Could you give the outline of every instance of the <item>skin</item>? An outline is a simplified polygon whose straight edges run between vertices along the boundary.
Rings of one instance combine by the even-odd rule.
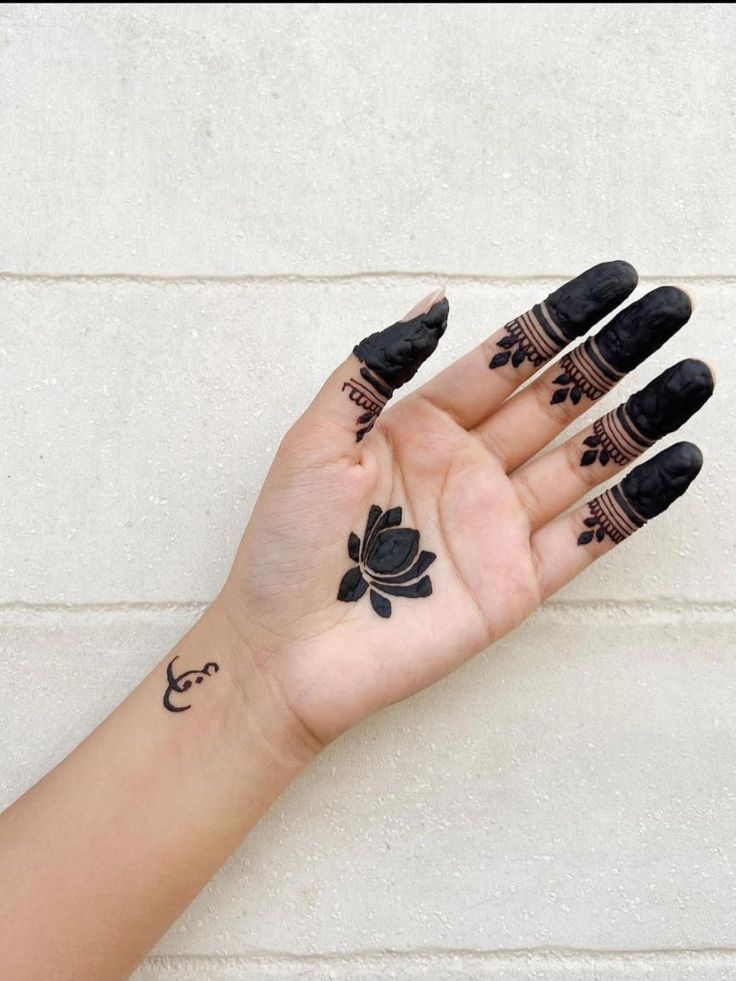
[[[79,748],[0,817],[0,976],[20,981],[107,981],[125,977],[199,890],[275,798],[323,747],[368,714],[432,684],[512,629],[549,596],[614,546],[608,537],[579,548],[577,541],[595,486],[621,474],[615,464],[583,468],[578,462],[588,427],[534,461],[536,452],[578,418],[588,405],[549,406],[556,368],[543,369],[524,391],[515,391],[536,372],[530,361],[488,369],[503,328],[409,396],[389,406],[363,440],[356,442],[355,408],[342,386],[370,362],[392,387],[412,374],[440,336],[427,338],[428,325],[446,320],[446,302],[439,290],[390,328],[391,334],[358,345],[283,439],[241,542],[229,578],[206,614],[127,699]],[[436,556],[428,567],[432,585],[413,596],[391,593],[392,616],[378,615],[367,594],[345,601],[337,596],[344,575],[361,560],[361,545],[371,507],[402,510],[394,526],[418,532],[388,539],[371,557],[382,574],[403,567],[415,548]],[[605,315],[634,288],[635,274],[626,262],[602,265],[557,292],[556,309],[564,308],[565,330],[577,333]],[[701,459],[690,443],[689,448],[665,455],[623,481],[623,490],[647,518],[684,491]],[[173,656],[177,676],[215,662],[220,669],[186,691],[187,712],[172,713],[161,705]],[[660,339],[659,319],[639,315],[630,343],[637,352],[652,349],[648,332]],[[676,392],[670,402],[674,420],[688,417]]]

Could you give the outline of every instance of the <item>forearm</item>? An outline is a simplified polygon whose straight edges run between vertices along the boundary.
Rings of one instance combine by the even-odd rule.
[[[109,718],[64,761],[0,816],[0,975],[19,981],[42,981],[52,971],[55,981],[101,981],[124,977],[194,897],[286,785],[306,766],[312,751],[294,728],[288,709],[242,648],[224,619],[211,610]],[[166,709],[167,666],[176,655],[174,674],[216,663],[209,674],[190,674],[191,687],[184,691],[170,690]]]

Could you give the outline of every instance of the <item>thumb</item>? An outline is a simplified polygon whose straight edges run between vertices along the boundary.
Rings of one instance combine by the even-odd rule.
[[[413,378],[422,363],[433,353],[446,329],[449,307],[444,288],[439,288],[423,299],[400,320],[385,329],[371,334],[358,343],[351,354],[331,375],[298,424],[302,439],[311,437],[305,430],[311,428],[311,436],[317,444],[322,445],[334,456],[355,448],[371,431],[379,414],[397,389]]]

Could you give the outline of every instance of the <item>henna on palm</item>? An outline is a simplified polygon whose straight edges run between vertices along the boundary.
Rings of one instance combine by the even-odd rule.
[[[345,573],[339,586],[337,599],[344,602],[357,602],[370,589],[370,599],[374,611],[383,618],[390,618],[393,605],[388,597],[423,598],[432,594],[431,578],[424,574],[437,557],[433,552],[419,550],[419,532],[414,529],[402,527],[402,507],[395,507],[384,511],[375,504],[370,509],[362,540],[351,531],[347,546],[349,557],[358,564]]]

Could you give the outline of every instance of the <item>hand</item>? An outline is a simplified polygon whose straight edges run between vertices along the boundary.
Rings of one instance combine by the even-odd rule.
[[[678,443],[634,469],[615,488],[564,514],[597,485],[614,477],[659,438],[675,430],[708,399],[713,389],[713,375],[705,363],[689,359],[669,369],[617,409],[537,459],[532,458],[627,373],[652,353],[689,320],[692,305],[686,293],[670,285],[656,289],[619,312],[606,326],[549,368],[544,364],[623,302],[637,284],[636,270],[621,261],[596,265],[517,318],[407,398],[381,412],[394,390],[411,378],[435,348],[447,325],[448,303],[441,290],[425,299],[400,322],[364,340],[337,370],[282,442],[247,529],[228,581],[215,606],[234,624],[248,655],[314,747],[325,744],[367,714],[431,684],[516,626],[550,595],[681,495],[702,466],[699,450],[690,443]],[[535,374],[533,382],[518,393],[516,389]]]

